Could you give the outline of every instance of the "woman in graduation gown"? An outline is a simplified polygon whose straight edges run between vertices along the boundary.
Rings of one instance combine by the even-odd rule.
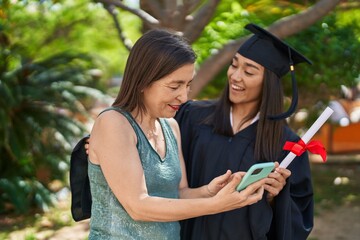
[[[254,164],[260,162],[280,162],[289,152],[281,150],[286,141],[297,142],[300,138],[287,127],[284,119],[288,117],[295,111],[297,103],[296,81],[292,65],[303,62],[312,63],[294,49],[265,30],[253,24],[249,24],[245,27],[254,34],[237,51],[227,72],[228,81],[222,95],[218,100],[208,101],[189,101],[182,106],[176,117],[181,129],[183,153],[186,164],[187,176],[190,187],[198,187],[208,183],[213,178],[224,173],[228,169],[234,171],[246,171]],[[218,214],[194,218],[182,222],[182,240],[199,240],[266,239],[283,240],[306,239],[313,227],[313,193],[308,155],[304,153],[293,161],[287,169],[278,169],[269,175],[263,199],[255,204],[238,209]],[[283,92],[281,84],[281,77],[285,76],[291,70],[293,89],[293,96],[291,104],[287,111],[283,113]]]

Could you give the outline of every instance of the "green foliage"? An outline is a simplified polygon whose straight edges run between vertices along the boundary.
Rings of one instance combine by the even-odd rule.
[[[256,16],[248,11],[237,1],[233,1],[227,0],[220,3],[213,19],[205,28],[201,36],[193,45],[193,47],[198,56],[197,63],[200,64],[212,55],[214,54],[226,44],[231,41],[245,34],[244,26],[250,22],[257,22]],[[218,74],[211,83],[207,85],[205,89],[200,93],[199,98],[216,98],[223,88],[226,77],[226,68]]]
[[[307,107],[319,100],[325,102],[329,100],[329,94],[335,95],[340,92],[340,85],[354,86],[356,79],[360,73],[360,28],[360,10],[356,8],[349,8],[351,9],[341,11],[341,9],[327,16],[321,21],[300,33],[285,40],[287,42],[306,56],[315,63],[311,66],[304,64],[299,64],[296,68],[296,74],[298,81],[300,97],[300,103],[303,107]],[[263,0],[261,1],[240,1],[224,1],[220,5],[217,13],[213,19],[208,25],[199,40],[194,44],[194,48],[199,56],[198,60],[199,64],[210,56],[225,44],[233,39],[249,34],[242,29],[249,22],[253,22],[262,26],[266,26],[283,17],[297,13],[308,7],[303,5],[302,1],[279,1]],[[206,86],[199,96],[199,98],[213,98],[218,97],[223,87],[226,80],[226,68],[216,76],[212,82]],[[285,76],[283,80],[284,88],[286,95],[291,94],[291,85],[290,76]],[[304,101],[309,98],[309,93],[316,91],[318,93],[309,101]]]
[[[258,1],[245,1],[241,4],[250,12],[257,17],[258,21],[257,22],[265,25],[266,26],[277,20],[286,16],[292,15],[298,13],[298,12],[306,9],[309,5],[305,5],[304,1],[296,1],[300,3],[296,3],[295,1],[287,1],[266,0],[262,0]]]
[[[68,170],[70,152],[75,141],[88,132],[84,124],[90,119],[87,112],[95,99],[102,100],[105,95],[100,91],[99,76],[93,73],[101,71],[102,64],[94,56],[73,50],[66,51],[59,43],[59,49],[44,44],[40,47],[39,42],[44,42],[36,38],[36,43],[29,41],[27,34],[14,27],[27,28],[20,22],[14,21],[9,15],[22,15],[17,12],[8,11],[5,20],[1,22],[0,43],[0,172],[0,213],[11,211],[26,212],[35,207],[45,211],[52,204],[54,197],[49,187],[49,183],[54,180],[65,181]],[[29,25],[41,20],[33,21],[30,15]],[[30,6],[23,3],[19,3],[20,6]],[[42,16],[38,16],[42,21],[46,21]]]
[[[247,23],[251,22],[263,25],[269,24],[278,19],[298,12],[305,7],[297,4],[289,3],[285,1],[272,1],[268,0],[256,1],[235,1],[227,0],[221,2],[218,7],[214,17],[204,30],[201,36],[193,46],[198,55],[198,64],[202,62],[227,43],[242,36],[249,34],[244,28]]]
[[[311,67],[301,64],[297,70],[297,74],[301,80],[298,81],[300,92],[315,91],[320,87],[328,90],[324,91],[324,95],[317,95],[318,100],[328,101],[329,97],[329,92],[332,93],[340,92],[340,85],[353,86],[356,84],[355,79],[360,75],[360,60],[358,56],[360,56],[360,9],[355,9],[345,12],[335,13],[326,17],[320,22],[314,25],[297,35],[287,39],[288,42],[314,62]],[[288,93],[290,86],[286,85]]]
[[[200,64],[210,56],[215,53],[220,49],[227,43],[233,39],[235,39],[244,34],[244,26],[252,20],[254,19],[254,15],[252,15],[237,2],[235,1],[222,1],[218,8],[214,18],[212,20],[205,28],[201,36],[193,45],[193,47],[196,52],[198,56],[197,62]]]
[[[244,28],[245,25],[250,22],[265,26],[282,17],[297,13],[304,8],[303,6],[283,1],[271,1],[267,0],[263,1],[232,1],[229,0],[221,2],[213,19],[206,27],[200,38],[192,45],[198,55],[198,60],[196,61],[200,64],[224,46],[228,42],[243,36],[250,34]],[[199,96],[199,98],[214,98],[218,97],[223,87],[226,80],[226,74],[227,66],[225,69],[216,76],[212,82],[206,86]]]
[[[111,18],[105,9],[101,5],[88,0],[56,0],[46,0],[42,1],[28,0],[26,1],[18,1],[3,9],[3,18],[0,17],[0,29],[7,33],[11,41],[18,51],[24,58],[37,59],[47,58],[53,55],[64,51],[73,52],[79,52],[96,53],[99,61],[107,70],[104,74],[102,81],[122,72],[126,59],[122,56],[127,56],[128,52],[119,40],[118,35]],[[122,16],[126,17],[126,24],[133,25],[134,18],[123,14]],[[132,32],[127,34],[132,36]]]
[[[51,57],[42,61],[25,63],[12,70],[1,72],[0,91],[1,96],[0,103],[0,153],[1,157],[0,166],[1,183],[0,188],[0,212],[5,211],[5,203],[11,202],[19,213],[28,210],[34,204],[42,209],[51,203],[48,193],[45,189],[50,181],[57,179],[64,180],[68,167],[69,154],[74,141],[87,131],[83,123],[76,118],[76,113],[81,113],[83,116],[87,116],[86,100],[90,98],[99,99],[104,97],[100,91],[88,86],[94,85],[94,79],[88,70],[93,67],[91,57],[87,55],[63,53]]]
[[[33,204],[44,210],[48,210],[51,204],[55,203],[54,194],[53,196],[47,188],[36,179],[34,177],[33,179],[29,178],[28,179],[17,176],[10,178],[0,178],[0,188],[2,192],[0,203],[1,209],[5,209],[5,203],[12,203],[17,212],[23,213],[29,210],[32,204]]]

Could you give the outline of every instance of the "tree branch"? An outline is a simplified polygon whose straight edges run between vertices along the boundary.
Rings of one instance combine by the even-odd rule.
[[[183,0],[185,9],[187,9],[187,15],[188,15],[195,11],[201,3],[203,1],[199,0]]]
[[[203,6],[201,8],[196,14],[191,21],[189,21],[185,29],[184,30],[184,35],[191,43],[195,41],[195,40],[199,38],[202,32],[205,27],[210,21],[213,16],[213,15],[220,0],[210,0]]]
[[[337,6],[342,0],[322,0],[313,6],[303,11],[298,14],[285,17],[277,21],[271,25],[267,30],[272,33],[281,39],[291,36],[307,28],[325,16]]]
[[[112,17],[116,28],[120,39],[123,43],[126,48],[130,51],[132,47],[131,41],[129,41],[128,37],[127,39],[123,32],[122,28],[118,20],[116,11],[113,5],[105,5],[105,8],[109,13]]]
[[[163,0],[164,9],[164,16],[161,22],[162,25],[168,28],[170,28],[174,30],[182,32],[183,31],[183,27],[185,24],[185,18],[184,11],[182,3],[179,2],[179,0]]]
[[[163,11],[161,6],[157,0],[140,0],[142,5],[145,5],[151,12],[154,17],[159,20],[162,20],[163,18],[164,11]]]
[[[132,8],[122,3],[121,1],[117,0],[93,0],[96,2],[101,3],[105,5],[113,5],[127,11],[132,13],[140,18],[143,22],[143,23],[147,25],[151,28],[155,28],[159,27],[159,21],[155,18],[146,12],[140,9],[138,9]]]

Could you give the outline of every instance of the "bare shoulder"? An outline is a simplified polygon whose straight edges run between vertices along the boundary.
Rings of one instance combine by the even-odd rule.
[[[168,122],[174,134],[178,140],[181,138],[180,135],[180,131],[178,123],[174,118],[166,118],[166,119]]]
[[[172,129],[178,131],[179,131],[179,126],[177,121],[173,118],[166,118],[166,119],[169,123]]]
[[[103,121],[110,122],[114,120],[117,121],[127,121],[126,117],[122,114],[114,110],[108,110],[99,115],[96,120],[99,121]]]
[[[133,133],[132,128],[129,122],[126,117],[122,114],[118,112],[113,110],[109,110],[99,115],[95,121],[92,131],[91,135],[98,133],[96,132],[100,132],[103,134],[126,134],[130,134],[132,131]]]
[[[94,125],[91,132],[91,139],[89,147],[89,157],[92,163],[97,164],[105,164],[109,162],[108,158],[109,159],[115,159],[114,155],[115,156],[120,156],[125,151],[122,149],[132,149],[128,146],[136,146],[137,139],[135,134],[130,124],[125,116],[120,113],[116,111],[109,110],[99,115],[95,121]]]

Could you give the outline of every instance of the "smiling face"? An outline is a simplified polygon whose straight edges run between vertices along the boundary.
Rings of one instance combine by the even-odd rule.
[[[144,97],[144,104],[148,114],[153,118],[169,118],[174,117],[181,104],[187,101],[191,83],[194,77],[195,72],[195,68],[194,64],[186,64],[168,75],[154,82],[148,87],[143,91]]]
[[[249,59],[244,57],[237,52],[233,58],[232,63],[229,67],[227,73],[229,84],[229,99],[233,106],[257,106],[260,100],[262,88],[264,72],[264,67],[257,63]]]

